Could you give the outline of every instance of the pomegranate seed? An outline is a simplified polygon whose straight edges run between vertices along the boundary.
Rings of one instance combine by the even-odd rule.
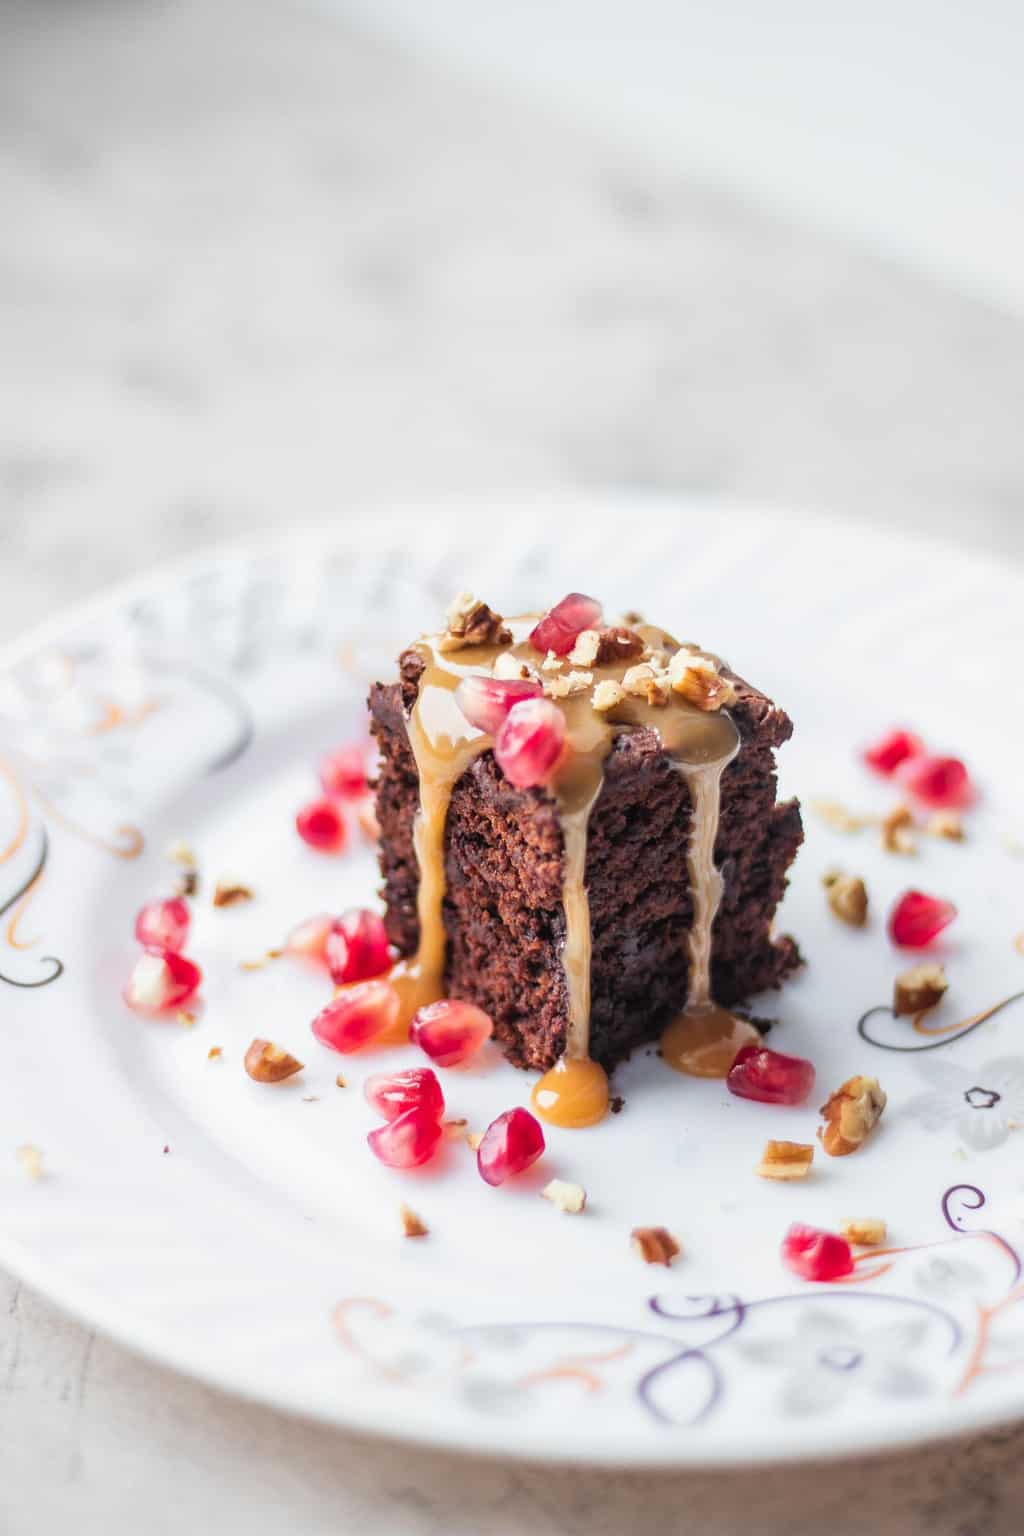
[[[813,1281],[832,1281],[852,1273],[854,1267],[850,1244],[842,1236],[794,1222],[786,1233],[781,1246],[781,1257],[788,1268],[805,1279]]]
[[[726,1078],[727,1089],[739,1097],[771,1104],[796,1105],[805,1102],[814,1089],[816,1070],[810,1061],[750,1044],[739,1051]]]
[[[190,925],[190,913],[186,902],[179,897],[149,903],[143,906],[136,917],[135,936],[142,946],[151,950],[181,952],[186,942]]]
[[[312,1022],[313,1035],[323,1044],[343,1054],[354,1052],[378,1036],[392,1029],[397,1019],[400,1005],[397,991],[387,983],[377,980],[369,980],[347,988],[324,1007]]]
[[[916,734],[904,729],[893,729],[863,751],[863,757],[867,765],[882,775],[889,776],[906,760],[920,756],[925,752],[924,742]]]
[[[468,676],[461,681],[456,690],[456,701],[468,722],[476,728],[493,735],[497,733],[512,707],[522,700],[541,697],[543,692],[541,683],[527,679],[506,680],[480,676]]]
[[[422,1108],[411,1108],[400,1114],[392,1121],[370,1132],[367,1137],[368,1144],[376,1157],[389,1168],[407,1169],[421,1165],[428,1161],[435,1152],[443,1134],[442,1128],[437,1118]]]
[[[541,1156],[545,1149],[545,1140],[540,1124],[529,1112],[519,1106],[502,1114],[489,1125],[477,1150],[478,1169],[483,1180],[493,1186],[500,1185],[509,1177],[525,1170]]]
[[[367,792],[367,762],[368,748],[361,743],[337,750],[321,759],[319,774],[322,787],[328,797],[344,800],[359,799]]]
[[[330,853],[341,853],[347,840],[347,829],[343,816],[335,804],[329,799],[320,799],[305,806],[296,814],[296,827],[299,834],[307,844],[321,852]]]
[[[285,943],[286,952],[293,956],[321,963],[325,963],[327,941],[336,920],[329,914],[318,914],[295,927],[289,934]]]
[[[524,701],[514,705],[500,729],[495,741],[494,756],[509,782],[518,787],[528,787],[541,784],[549,777],[562,754],[566,735],[565,719],[560,710],[544,697]]]
[[[449,1067],[463,1063],[476,1053],[493,1032],[492,1020],[482,1009],[465,1002],[454,1000],[443,1000],[421,1007],[414,1016],[409,1031],[409,1038],[440,1066]]]
[[[921,756],[907,760],[898,770],[899,782],[918,800],[932,808],[963,808],[973,799],[973,790],[967,770],[963,762],[955,757]]]
[[[367,909],[351,909],[336,920],[326,941],[325,956],[333,980],[338,984],[358,982],[380,975],[390,967],[391,959],[387,935],[383,921],[377,913]]]
[[[142,1013],[155,1014],[180,1006],[196,992],[202,980],[202,973],[197,965],[175,950],[160,953],[146,952],[137,960],[124,993],[125,999],[129,1006]]]
[[[415,1068],[392,1073],[379,1073],[371,1075],[364,1084],[364,1096],[372,1108],[387,1121],[391,1122],[409,1110],[415,1109],[440,1121],[444,1113],[445,1103],[442,1090],[435,1073],[429,1068]]]
[[[583,630],[596,627],[602,622],[602,608],[599,602],[581,593],[570,593],[545,614],[529,635],[530,644],[543,653],[551,651],[558,655],[566,655],[572,650],[577,637]]]
[[[894,943],[907,948],[924,948],[953,921],[957,914],[957,909],[952,903],[916,890],[909,890],[899,897],[890,913],[888,927],[890,937]]]

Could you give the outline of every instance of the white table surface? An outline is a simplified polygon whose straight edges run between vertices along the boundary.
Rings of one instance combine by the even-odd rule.
[[[569,120],[474,90],[431,66],[282,3],[28,2],[0,10],[0,640],[119,576],[238,532],[337,517],[425,493],[634,484],[736,494],[897,523],[1024,556],[1024,324],[844,245],[743,207],[715,187],[674,177]],[[878,1462],[722,1477],[552,1473],[370,1444],[223,1397],[126,1353],[0,1274],[0,1526],[5,1536],[132,1531],[463,1533],[616,1533],[629,1529],[772,1533],[874,1530],[954,1536],[1019,1531],[1024,1484],[1024,1428]]]

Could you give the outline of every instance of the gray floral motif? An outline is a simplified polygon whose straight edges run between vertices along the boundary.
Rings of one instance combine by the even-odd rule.
[[[1024,1057],[997,1058],[977,1067],[968,1067],[946,1059],[927,1057],[917,1063],[919,1072],[932,1086],[912,1099],[905,1105],[905,1112],[917,1118],[925,1130],[932,1131],[953,1127],[960,1138],[975,1151],[985,1151],[1001,1145],[1015,1126],[1024,1124]]]
[[[807,1308],[798,1315],[793,1332],[789,1336],[747,1341],[738,1346],[750,1361],[784,1371],[779,1403],[784,1411],[795,1416],[807,1416],[832,1409],[849,1395],[860,1392],[878,1396],[908,1398],[924,1394],[933,1385],[928,1375],[912,1363],[909,1357],[927,1340],[928,1322],[917,1318],[865,1329],[833,1309]]]
[[[912,1271],[916,1286],[928,1295],[944,1298],[964,1292],[975,1292],[984,1282],[984,1272],[977,1266],[961,1259],[948,1257],[944,1254],[931,1254],[924,1258]]]

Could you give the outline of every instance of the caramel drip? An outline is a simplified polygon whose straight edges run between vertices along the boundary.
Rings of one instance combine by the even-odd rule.
[[[419,940],[416,955],[393,966],[389,979],[398,991],[401,1003],[395,1038],[406,1038],[409,1023],[418,1009],[442,997],[447,943],[442,914],[445,893],[444,838],[452,788],[477,755],[491,745],[491,737],[469,725],[455,701],[454,692],[461,677],[474,668],[440,664],[428,644],[417,646],[425,664],[416,703],[408,719],[408,738],[418,772],[419,804],[413,827],[413,843],[419,871],[417,898]]]
[[[604,679],[620,682],[633,661],[588,668],[593,681],[580,693],[554,700],[565,716],[568,751],[549,789],[557,807],[563,843],[563,903],[565,930],[562,958],[567,998],[567,1033],[563,1058],[534,1088],[533,1105],[557,1124],[588,1125],[603,1117],[609,1100],[606,1074],[589,1056],[591,924],[585,877],[589,817],[603,786],[605,760],[618,732],[651,727],[689,786],[692,805],[692,832],[687,858],[694,914],[689,935],[690,981],[684,1020],[703,1019],[705,1030],[717,1015],[710,994],[711,935],[723,885],[714,861],[721,773],[740,747],[738,732],[727,712],[704,712],[675,694],[661,706],[630,696],[603,715],[593,709],[592,688]],[[414,845],[420,873],[417,901],[420,935],[416,956],[395,966],[391,978],[403,998],[399,1027],[403,1032],[416,1009],[442,995],[446,940],[443,922],[445,826],[452,790],[475,756],[492,746],[492,738],[467,723],[453,695],[463,676],[490,673],[496,656],[505,650],[536,667],[541,659],[526,640],[535,618],[508,620],[514,639],[509,647],[476,646],[446,653],[429,636],[415,647],[424,664],[407,729],[418,772],[420,802],[414,826]],[[677,644],[658,629],[639,629],[649,645],[674,650]],[[556,676],[570,672],[570,662]]]
[[[693,914],[689,937],[689,973],[686,1011],[691,1013],[707,1010],[711,1004],[711,965],[712,929],[723,891],[723,879],[713,859],[719,823],[721,777],[726,762],[722,760],[695,768],[678,765],[686,778],[691,800],[691,830],[687,859]]]

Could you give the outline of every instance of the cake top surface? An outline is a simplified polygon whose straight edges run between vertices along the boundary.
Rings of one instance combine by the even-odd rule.
[[[409,649],[419,664],[414,715],[417,758],[432,774],[460,773],[471,756],[493,744],[495,757],[510,781],[522,787],[543,784],[555,793],[564,812],[586,807],[599,789],[603,764],[618,734],[636,729],[653,729],[670,758],[685,767],[726,763],[739,748],[739,734],[727,707],[737,699],[731,675],[719,658],[631,615],[619,623],[605,624],[599,603],[573,593],[544,615],[530,614],[506,619],[470,594],[461,594],[449,608],[445,630],[422,638]]]

